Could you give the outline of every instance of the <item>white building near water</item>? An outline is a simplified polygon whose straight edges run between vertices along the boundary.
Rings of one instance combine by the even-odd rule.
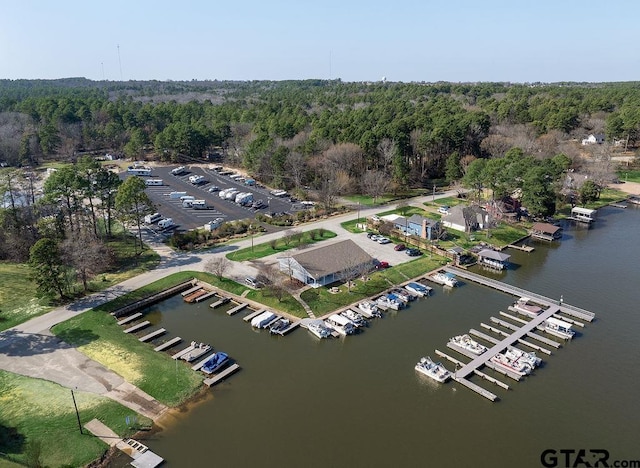
[[[297,254],[278,258],[280,271],[302,282],[315,288],[327,285],[337,281],[341,281],[348,277],[358,276],[369,272],[373,267],[373,258],[351,240],[346,240],[311,250],[307,250]]]

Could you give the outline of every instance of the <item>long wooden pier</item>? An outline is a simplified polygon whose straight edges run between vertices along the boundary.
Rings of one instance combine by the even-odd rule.
[[[487,286],[512,295],[522,297],[527,297],[535,300],[546,306],[556,306],[556,311],[590,322],[595,318],[595,314],[587,310],[565,303],[561,300],[557,301],[533,292],[529,291],[495,280],[464,270],[458,268],[447,266],[444,270],[455,275],[482,285]]]
[[[118,325],[123,325],[132,321],[140,317],[142,317],[143,314],[139,312],[134,314],[133,314],[117,322]]]
[[[194,344],[190,344],[189,346],[179,351],[173,355],[172,354],[172,359],[178,359],[189,352],[195,349],[196,346]]]
[[[244,317],[243,316],[243,321],[248,322],[253,318],[257,316],[266,311],[266,309],[258,309],[260,310],[254,311],[255,312],[249,314]]]
[[[229,316],[231,316],[239,312],[243,309],[249,305],[246,303],[241,303],[237,305],[237,306],[230,309],[226,312]]]
[[[196,297],[195,302],[198,303],[203,301],[217,294],[217,292],[215,291],[208,291],[206,294]]]
[[[523,339],[518,339],[517,342],[521,344],[525,345],[535,350],[537,350],[549,355],[552,355],[551,351],[547,350],[547,349],[532,343]],[[480,323],[481,327],[494,332],[504,337],[509,336],[509,333],[504,332],[504,331],[483,323]]]
[[[220,373],[215,376],[210,378],[203,381],[204,384],[210,387],[240,369],[240,367],[237,363],[232,365]]]
[[[528,337],[554,347],[558,348],[562,345],[555,341],[539,335],[535,333],[534,334],[532,329],[531,331],[527,333]],[[522,328],[512,324],[504,321],[495,317],[490,317],[490,320],[494,323],[498,324],[515,332],[521,329]],[[536,330],[541,324],[541,322],[535,326]],[[531,323],[530,321],[526,324]]]
[[[474,372],[476,375],[497,385],[507,390],[510,388],[509,385],[476,369]],[[456,367],[460,367],[464,366],[464,362],[458,360],[436,349],[435,352],[438,356],[446,359],[455,364],[456,364]]]

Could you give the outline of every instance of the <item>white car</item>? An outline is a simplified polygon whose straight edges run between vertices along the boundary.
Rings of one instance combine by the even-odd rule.
[[[391,243],[390,239],[389,239],[385,237],[379,237],[377,240],[378,243],[382,244],[386,244]]]
[[[450,207],[448,206],[440,206],[437,211],[442,214],[448,214],[449,212]]]

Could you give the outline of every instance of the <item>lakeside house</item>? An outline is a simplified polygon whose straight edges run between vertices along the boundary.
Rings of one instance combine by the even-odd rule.
[[[315,288],[327,285],[344,279],[357,273],[363,274],[368,272],[374,267],[374,259],[354,242],[349,239],[292,255],[280,257],[278,261],[280,271],[302,282]]]
[[[437,221],[415,214],[408,218],[401,216],[394,216],[392,221],[394,228],[407,235],[411,235],[416,236],[422,239],[431,240],[436,240],[440,231],[440,223]]]
[[[475,205],[469,206],[457,205],[449,209],[449,214],[444,216],[441,221],[443,226],[462,232],[469,232],[481,229],[484,229],[489,220],[489,215],[485,208]]]

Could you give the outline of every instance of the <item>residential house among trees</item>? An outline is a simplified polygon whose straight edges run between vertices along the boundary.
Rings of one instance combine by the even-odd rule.
[[[374,267],[374,259],[350,239],[343,241],[306,251],[294,255],[279,257],[279,270],[287,275],[313,287],[318,287],[327,285],[337,281],[349,281],[365,274]]]
[[[583,139],[582,140],[582,145],[602,144],[605,140],[605,135],[601,133],[596,133],[598,134],[590,134],[587,138]]]
[[[468,206],[458,205],[451,208],[448,215],[442,217],[442,225],[448,228],[463,232],[471,232],[476,230],[483,229],[487,226],[489,219],[489,215],[485,209],[477,205]]]
[[[428,240],[437,240],[440,233],[440,224],[438,221],[423,217],[417,214],[415,214],[408,218],[402,216],[398,216],[393,219],[393,223],[395,228],[409,236],[413,235]]]

